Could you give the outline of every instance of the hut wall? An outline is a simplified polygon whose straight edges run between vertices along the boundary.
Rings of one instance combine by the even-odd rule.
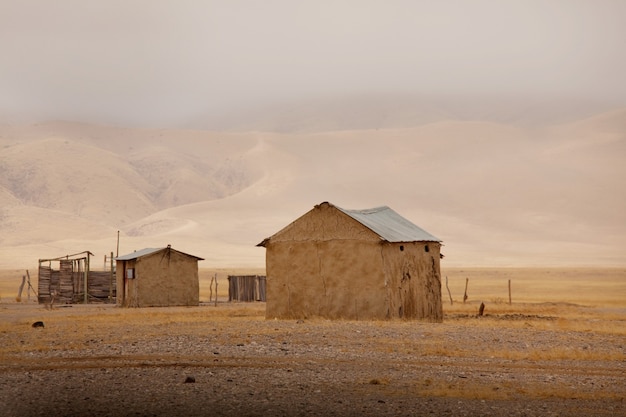
[[[386,300],[387,292],[385,288],[380,260],[380,248],[376,243],[363,244],[363,241],[336,241],[285,243],[271,243],[267,248],[267,299],[266,318],[300,318],[317,317],[355,319],[385,318],[387,314]]]
[[[271,238],[271,242],[306,242],[313,239],[319,241],[336,240],[348,240],[352,239],[376,242],[380,241],[379,236],[349,216],[332,206],[326,205],[319,205],[280,231]]]
[[[303,318],[319,316],[329,318],[364,319],[383,318],[387,316],[387,295],[382,270],[380,240],[377,235],[334,207],[318,206],[275,235],[266,245],[267,291],[266,318]]]
[[[127,261],[118,261],[116,267],[116,305],[123,307],[138,307],[138,303],[137,299],[138,293],[138,285],[136,280],[126,278],[126,270],[130,268],[135,268],[136,264],[136,260],[129,260]]]
[[[440,263],[440,244],[435,242],[420,242],[388,243],[382,245],[382,257],[385,279],[387,286],[389,305],[389,317],[413,319],[424,319],[439,322],[443,320],[441,292]]]

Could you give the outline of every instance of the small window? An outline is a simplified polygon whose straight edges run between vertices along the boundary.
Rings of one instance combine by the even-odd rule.
[[[425,252],[429,252],[429,246],[427,245],[425,245]]]
[[[135,277],[135,269],[133,268],[128,268],[126,271],[126,278],[129,279],[134,279]]]
[[[400,251],[404,251],[404,246],[402,245],[399,246]]]

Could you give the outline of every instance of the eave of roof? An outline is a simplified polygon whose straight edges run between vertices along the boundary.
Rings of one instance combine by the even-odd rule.
[[[178,251],[168,246],[163,248],[147,248],[136,251],[132,253],[117,257],[116,260],[122,260],[120,261],[137,259],[169,248],[170,249],[182,254],[188,256],[195,258],[199,260],[204,260],[203,258]]]
[[[145,256],[149,255],[162,250],[166,248],[145,248],[140,250],[132,252],[132,253],[116,257],[116,260],[130,260],[139,258]]]

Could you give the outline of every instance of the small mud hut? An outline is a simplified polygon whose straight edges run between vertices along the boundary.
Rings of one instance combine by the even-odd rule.
[[[299,318],[316,317],[354,319],[387,319],[394,318],[421,319],[438,322],[443,318],[441,291],[440,262],[441,241],[385,206],[366,210],[347,210],[325,202],[320,204],[272,236],[257,245],[266,248],[266,295],[267,301],[266,318]]]
[[[123,307],[189,306],[199,306],[199,286],[198,263],[202,258],[184,253],[173,249],[169,245],[164,248],[148,248],[125,255],[116,258],[117,305]]]

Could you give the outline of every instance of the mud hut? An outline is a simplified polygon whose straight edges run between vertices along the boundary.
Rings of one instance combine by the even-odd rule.
[[[173,249],[169,245],[164,248],[148,248],[125,255],[116,258],[117,305],[123,307],[185,306],[199,306],[199,286],[198,263],[202,258],[184,253]]]
[[[300,318],[315,317],[355,319],[389,319],[394,318],[421,319],[438,322],[443,318],[441,293],[440,258],[441,241],[385,206],[366,210],[346,210],[324,201],[278,232],[257,245],[266,248],[266,318]]]

